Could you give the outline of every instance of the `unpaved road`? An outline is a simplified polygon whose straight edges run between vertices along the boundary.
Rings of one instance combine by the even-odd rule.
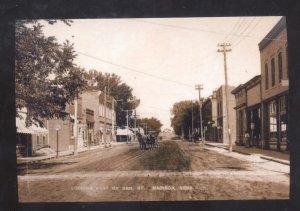
[[[289,195],[289,176],[285,166],[275,166],[283,164],[273,164],[269,161],[264,162],[252,160],[235,153],[228,154],[206,146],[204,150],[201,145],[182,141],[162,141],[159,148],[143,151],[139,150],[137,144],[127,145],[118,145],[111,148],[100,149],[82,153],[75,157],[71,156],[45,161],[37,165],[21,166],[18,178],[19,184],[19,202],[68,202],[91,201],[142,201],[165,200],[206,200],[259,199],[287,199]]]

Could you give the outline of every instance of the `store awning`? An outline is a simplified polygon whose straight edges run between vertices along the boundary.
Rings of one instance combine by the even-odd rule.
[[[16,117],[16,123],[17,133],[34,134],[47,134],[48,132],[48,130],[47,129],[43,127],[39,127],[33,124],[27,128],[25,122],[26,117],[26,113],[20,112],[19,111],[19,115],[23,116],[22,117],[22,119],[18,117]]]

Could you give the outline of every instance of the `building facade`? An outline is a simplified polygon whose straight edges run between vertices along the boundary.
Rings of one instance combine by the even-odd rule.
[[[87,147],[104,143],[104,127],[105,123],[107,127],[106,140],[113,140],[111,133],[107,132],[111,130],[113,121],[115,124],[115,112],[111,105],[114,103],[109,102],[112,98],[106,95],[106,110],[105,107],[105,103],[101,99],[101,92],[92,90],[90,91],[85,91],[80,94],[77,99],[76,102],[67,105],[65,110],[68,114],[65,119],[51,119],[47,121],[47,125],[49,132],[49,143],[52,149],[56,150],[57,144],[57,131],[56,129],[59,124],[60,127],[58,139],[59,143],[59,151],[72,150],[75,148],[75,142],[76,130],[74,122],[75,122],[75,103],[77,104],[77,144],[78,148]],[[114,116],[114,122],[112,119]]]
[[[271,30],[259,44],[261,67],[262,109],[262,139],[264,148],[277,150],[279,151],[288,149],[287,131],[288,129],[287,124],[288,118],[287,111],[288,107],[287,103],[289,86],[288,85],[288,50],[287,35],[285,18],[283,17]]]
[[[207,140],[216,142],[218,141],[217,120],[217,109],[216,92],[212,92],[214,93],[205,100],[204,101],[202,106],[203,120],[204,129],[205,135],[205,140]]]
[[[226,99],[225,90],[226,90],[224,85],[223,84],[220,88],[215,91],[217,108],[217,137],[218,142],[223,142],[221,143],[229,144],[229,142],[230,138],[233,142],[235,135],[236,137],[236,126],[235,122],[236,118],[236,113],[234,109],[235,105],[235,98],[233,94],[231,94],[231,91],[235,88],[232,86],[228,86],[228,92],[227,96],[228,102],[228,117],[227,114]]]
[[[254,77],[244,84],[242,84],[235,88],[231,93],[235,95],[236,103],[236,107],[234,108],[236,111],[236,144],[241,145],[246,145],[245,135],[246,131],[250,136],[250,145],[258,146],[262,146],[261,131],[261,114],[262,116],[261,109],[261,76],[259,75]]]
[[[27,109],[23,108],[22,110],[18,110],[19,117],[16,117],[16,152],[18,156],[26,156],[26,157],[34,155],[36,150],[37,150],[45,146],[49,145],[48,132],[46,128],[35,125],[38,123],[34,123],[30,126],[26,126],[25,120],[26,120],[27,113]]]
[[[288,49],[285,18],[281,18],[279,21],[263,39],[258,45],[260,50],[261,70],[261,76],[256,76],[244,84],[241,85],[232,91],[236,99],[236,113],[237,117],[236,121],[237,125],[237,133],[236,142],[238,143],[245,144],[244,135],[245,131],[249,132],[251,141],[250,143],[266,149],[270,149],[280,151],[284,151],[288,150],[287,132],[288,128],[287,121],[288,123],[288,94],[289,90],[288,81],[288,60],[287,47]]]

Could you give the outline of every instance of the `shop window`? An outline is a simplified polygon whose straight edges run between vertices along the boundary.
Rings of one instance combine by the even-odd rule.
[[[271,81],[272,87],[275,86],[275,60],[273,57],[271,60]]]
[[[283,53],[279,52],[278,57],[278,66],[279,78],[279,82],[281,82],[283,76],[282,67],[282,54]]]
[[[281,98],[280,96],[280,107],[279,108],[280,112],[286,112],[286,96],[282,96]]]
[[[270,132],[272,133],[273,132],[277,132],[277,122],[276,117],[272,116],[270,116]]]
[[[287,136],[287,106],[286,104],[287,102],[286,96],[282,96],[282,98],[281,96],[279,100],[280,102],[279,110],[280,112],[280,129],[281,131],[280,136],[282,142]]]
[[[269,120],[270,134],[270,138],[276,138],[277,134],[277,124],[276,107],[276,103],[277,102],[273,101],[269,103]]]
[[[286,69],[287,73],[287,78],[289,78],[288,75],[289,70],[288,63],[288,45],[286,48],[286,67],[287,71]]]
[[[266,63],[265,66],[265,89],[267,90],[269,87],[269,82],[268,67],[268,63]]]
[[[280,116],[281,133],[281,141],[282,139],[287,137],[287,116],[286,114],[283,114],[281,115]]]

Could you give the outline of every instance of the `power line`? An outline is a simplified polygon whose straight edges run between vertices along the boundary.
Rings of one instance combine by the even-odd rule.
[[[248,33],[249,34],[250,33],[255,29],[262,19],[261,17],[260,20],[259,18],[255,25],[253,25],[253,26]],[[245,39],[245,37],[244,37],[237,42],[233,44],[233,45],[237,46],[241,41]]]
[[[248,25],[244,28],[240,34],[240,35],[244,36],[242,35],[245,35],[245,33],[252,24],[255,19],[256,18],[251,18],[253,19],[249,21]],[[238,39],[243,39],[246,37],[238,37],[237,40],[235,40],[236,43]]]
[[[223,41],[225,41],[223,42],[227,41],[227,38],[231,39],[230,38],[230,37],[232,34],[236,29],[239,25],[241,20],[243,19],[240,17],[239,18],[237,22],[234,26],[232,30],[229,34],[227,34]]]
[[[92,56],[82,52],[76,51],[76,52],[80,54],[94,59],[102,62],[105,63],[118,67],[134,72],[136,72],[145,75],[155,78],[157,78],[166,81],[174,83],[185,86],[189,87],[193,87],[189,84],[188,84],[172,80],[170,80],[166,78],[161,77],[148,73],[131,68],[126,66],[114,63],[110,61],[105,60],[97,57]]]
[[[199,31],[204,32],[217,34],[222,35],[228,35],[230,34],[221,32],[205,30],[203,29],[187,27],[171,25],[167,24],[156,23],[154,22],[142,20],[131,20],[134,21],[139,22],[143,22],[155,25],[167,27],[180,29],[184,30]],[[245,35],[237,34],[234,33],[233,35],[232,33],[231,36],[238,37],[258,38],[263,39],[261,36]],[[278,40],[285,41],[287,40],[281,39],[276,39],[264,38],[266,39],[273,40]],[[238,30],[243,26],[244,20],[242,20],[242,22],[239,27]]]
[[[138,106],[150,107],[148,108],[158,109],[162,111],[169,111],[171,110],[163,109],[158,107],[146,105],[145,104],[141,104]]]

